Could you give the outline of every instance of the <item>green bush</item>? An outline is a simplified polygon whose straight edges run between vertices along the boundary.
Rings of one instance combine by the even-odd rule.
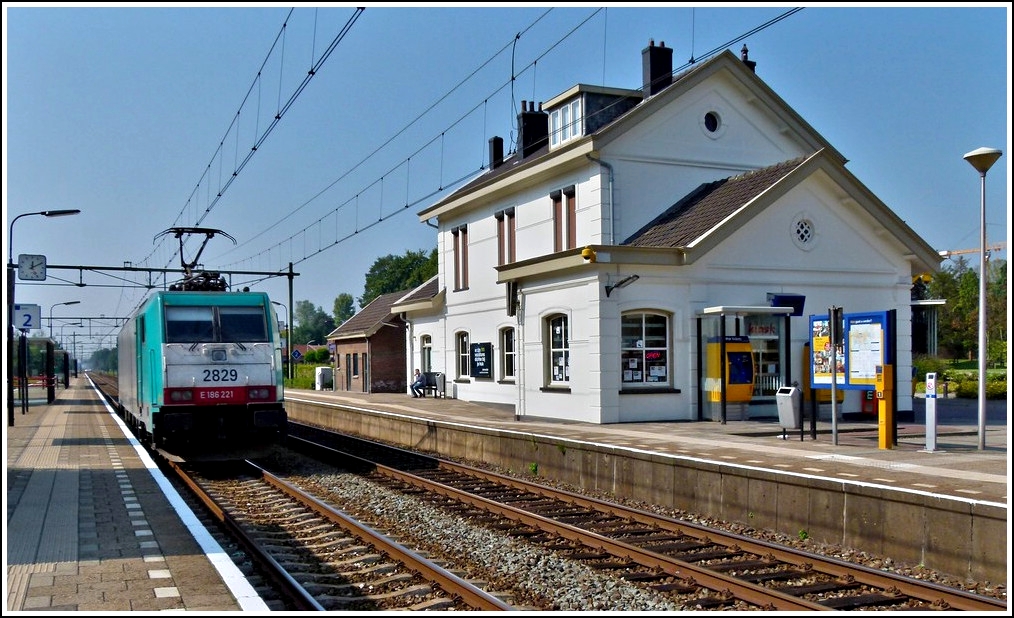
[[[1007,396],[1007,382],[1005,377],[1000,379],[994,379],[988,377],[985,384],[986,398],[991,400],[998,399],[1005,399]],[[977,376],[965,376],[957,385],[956,396],[962,398],[977,398],[979,386]]]
[[[293,368],[294,374],[291,380],[286,376],[284,383],[287,388],[306,389],[314,389],[315,383],[315,369],[316,365],[302,364],[296,364]]]
[[[918,355],[913,358],[914,376],[917,381],[924,381],[927,373],[937,373],[937,383],[945,381],[954,376],[950,375],[952,368],[950,361],[936,357],[924,355]]]
[[[960,398],[978,398],[978,360],[952,360],[920,355],[913,357],[915,393],[925,393],[925,374],[930,373],[937,373],[937,395],[942,396],[946,384],[948,392]],[[988,370],[986,382],[986,399],[1005,399],[1007,395],[1007,378],[1005,370]]]

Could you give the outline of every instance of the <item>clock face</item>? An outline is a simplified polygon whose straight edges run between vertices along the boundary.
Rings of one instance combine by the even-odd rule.
[[[43,255],[20,254],[18,260],[18,275],[20,279],[41,281],[46,279],[46,257]]]

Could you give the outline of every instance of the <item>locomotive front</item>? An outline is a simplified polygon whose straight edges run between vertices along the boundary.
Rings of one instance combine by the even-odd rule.
[[[285,411],[279,338],[270,302],[266,294],[249,292],[167,292],[162,295],[162,341],[157,338],[146,354],[161,358],[160,376],[152,372],[153,390],[158,400],[151,413],[152,433],[156,446],[170,452],[224,452],[278,441],[286,434],[287,416]]]

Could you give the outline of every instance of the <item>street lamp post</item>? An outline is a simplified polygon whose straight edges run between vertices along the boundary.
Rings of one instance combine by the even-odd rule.
[[[288,310],[286,305],[278,301],[270,301],[275,305],[282,307],[285,311],[286,336],[287,348],[287,352],[291,344],[291,326],[289,325]],[[286,358],[285,362],[288,368],[288,377],[291,381],[293,377],[293,366],[291,358]]]
[[[83,323],[79,322],[72,323],[64,323],[60,325],[61,330],[60,331],[59,339],[61,347],[66,350],[65,340],[63,332],[63,329],[68,326],[74,328],[83,327]]]
[[[14,426],[14,407],[13,403],[14,391],[13,358],[15,351],[14,336],[15,276],[13,258],[13,227],[17,220],[23,217],[39,215],[37,216],[54,217],[80,214],[80,209],[61,209],[24,213],[13,218],[9,226],[8,243],[9,252],[7,267],[8,315],[8,351],[6,367],[8,379],[8,426]]]
[[[982,147],[968,153],[962,157],[980,173],[980,194],[981,198],[980,219],[980,262],[979,303],[978,364],[979,368],[978,385],[978,450],[985,450],[986,392],[986,382],[987,324],[986,319],[987,309],[986,305],[987,259],[986,231],[985,182],[986,173],[1003,153],[997,149]]]
[[[60,303],[57,303],[51,306],[49,314],[49,327],[50,337],[54,336],[53,335],[53,310],[56,306],[69,305],[73,305],[80,304],[81,301],[77,300],[73,301],[68,301]]]

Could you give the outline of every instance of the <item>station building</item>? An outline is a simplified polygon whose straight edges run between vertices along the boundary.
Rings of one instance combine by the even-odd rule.
[[[418,219],[438,226],[439,274],[390,306],[406,320],[406,365],[444,373],[449,398],[513,406],[517,416],[604,423],[743,419],[775,415],[777,389],[806,380],[811,315],[826,315],[833,305],[850,312],[888,312],[892,319],[895,377],[912,374],[912,277],[939,270],[940,255],[846,168],[847,160],[760,78],[745,45],[739,56],[727,50],[674,76],[671,48],[651,41],[642,52],[643,89],[633,90],[578,84],[541,103],[522,101],[516,149],[505,157],[502,137],[489,139],[489,167],[462,187],[422,210]],[[895,379],[896,411],[912,410],[912,381]],[[849,391],[842,409],[859,408],[860,391]]]

